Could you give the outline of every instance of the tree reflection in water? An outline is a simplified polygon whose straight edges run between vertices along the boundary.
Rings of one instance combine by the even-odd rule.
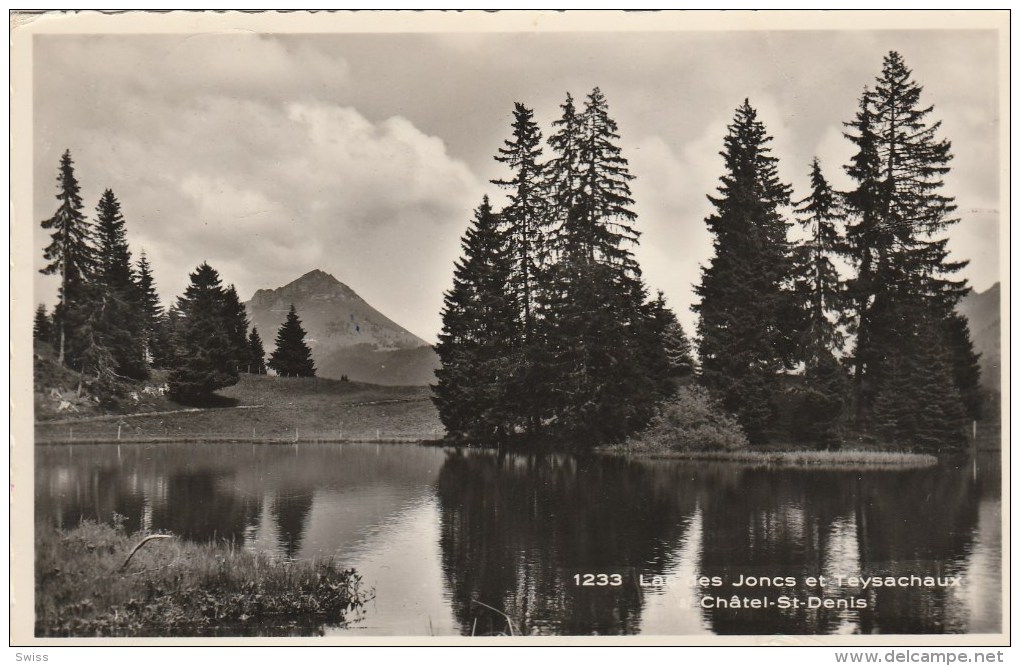
[[[506,619],[473,601],[490,605],[509,616],[519,632],[575,635],[636,633],[640,628],[642,589],[636,584],[639,573],[665,571],[688,527],[695,508],[694,496],[681,485],[671,488],[648,467],[636,462],[546,454],[499,455],[488,452],[454,452],[446,459],[437,483],[441,514],[441,543],[444,574],[453,597],[454,611],[464,634],[508,633]],[[624,581],[620,586],[588,587],[575,585],[575,573],[618,573]]]

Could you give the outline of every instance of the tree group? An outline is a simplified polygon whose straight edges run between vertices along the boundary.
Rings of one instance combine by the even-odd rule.
[[[952,199],[941,192],[951,156],[949,142],[936,137],[940,124],[927,119],[933,108],[920,105],[921,86],[914,82],[900,54],[888,53],[874,89],[866,89],[845,135],[857,148],[846,172],[855,184],[849,192],[834,192],[816,159],[811,165],[811,193],[795,205],[806,239],[791,244],[781,209],[789,203],[790,188],[779,181],[764,127],[747,101],[737,111],[725,140],[726,171],[717,197],[710,197],[717,210],[706,221],[714,237],[714,255],[699,284],[699,349],[703,382],[737,417],[752,441],[762,441],[776,434],[779,401],[793,392],[793,434],[830,447],[838,443],[840,429],[847,427],[907,447],[942,450],[962,445],[964,417],[976,417],[980,404],[977,363],[966,322],[954,309],[969,287],[952,276],[966,264],[949,260],[944,231],[955,222]],[[849,275],[843,278],[835,265],[840,259],[850,265]],[[797,376],[797,382],[783,381],[783,375]]]
[[[817,158],[810,165],[810,191],[800,200],[780,177],[769,134],[748,100],[739,106],[723,140],[724,173],[706,223],[713,237],[713,255],[696,288],[698,368],[691,357],[691,345],[663,298],[649,299],[633,250],[638,241],[628,165],[618,145],[619,133],[598,87],[578,110],[569,94],[547,142],[526,105],[515,104],[510,136],[495,156],[511,173],[494,183],[507,191],[507,204],[499,211],[485,197],[462,241],[463,257],[455,264],[453,288],[446,294],[434,400],[452,439],[487,442],[549,436],[568,443],[595,444],[621,440],[645,424],[680,379],[694,375],[726,411],[733,413],[752,444],[780,438],[836,448],[848,431],[909,448],[948,450],[963,444],[963,419],[977,416],[980,405],[977,362],[965,320],[954,309],[969,287],[952,276],[966,264],[949,260],[944,231],[955,222],[953,199],[941,192],[951,153],[920,101],[921,90],[898,53],[889,53],[874,88],[865,91],[845,134],[858,150],[845,169],[855,186],[845,193],[831,187]],[[795,222],[801,229],[799,242],[790,239]]]
[[[531,109],[516,103],[510,136],[495,158],[510,169],[510,177],[493,182],[507,191],[507,205],[497,212],[485,197],[462,241],[463,257],[455,264],[453,289],[446,293],[438,352],[442,363],[433,397],[450,437],[468,441],[501,441],[517,437],[555,437],[581,446],[620,440],[648,421],[658,401],[671,390],[670,376],[691,365],[685,335],[661,297],[650,300],[632,250],[638,241],[628,165],[617,144],[620,138],[603,94],[596,87],[579,112],[569,94],[545,147]]]
[[[240,372],[266,373],[264,354],[256,330],[249,335],[247,314],[233,286],[223,287],[218,273],[205,262],[191,275],[191,284],[174,305],[165,311],[160,302],[150,264],[144,253],[133,263],[121,204],[110,188],[104,191],[98,203],[94,223],[86,218],[70,151],[62,155],[58,176],[58,208],[54,215],[41,223],[44,229],[51,230],[51,241],[43,253],[46,263],[40,272],[60,275],[58,302],[51,315],[41,304],[35,314],[34,337],[38,344],[54,346],[58,363],[104,382],[147,379],[153,367],[167,370],[169,394],[182,401],[192,402],[206,400],[213,391],[237,382]]]

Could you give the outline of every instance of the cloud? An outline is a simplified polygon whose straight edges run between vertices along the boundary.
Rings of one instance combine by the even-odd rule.
[[[162,83],[202,90],[201,94],[180,96],[166,106],[148,101],[149,82],[136,88],[136,71],[129,68],[119,80],[108,69],[104,85],[120,89],[120,95],[99,101],[85,128],[59,103],[93,87],[88,77],[58,94],[50,90],[48,100],[59,105],[39,108],[41,135],[49,138],[40,149],[37,167],[36,218],[52,215],[52,184],[61,151],[70,147],[86,203],[93,206],[103,188],[112,187],[123,204],[132,248],[147,250],[164,300],[182,292],[194,267],[206,260],[247,299],[258,288],[279,286],[316,267],[331,272],[384,312],[429,339],[438,330],[441,299],[457,249],[457,241],[484,189],[466,165],[450,156],[442,140],[422,132],[399,115],[372,122],[355,109],[310,99],[295,101],[251,93],[255,80],[227,85],[225,79],[245,66],[226,49],[226,57],[192,81],[180,76]],[[290,59],[300,57],[261,41],[253,45],[256,53],[270,59],[261,68],[278,78],[288,75]],[[187,58],[165,50],[173,68],[186,61],[197,67],[201,57],[189,51]],[[37,246],[45,242],[45,233],[37,229]],[[45,289],[54,290],[52,280],[40,279]],[[147,116],[142,123],[135,115],[142,109]],[[234,94],[237,86],[247,89],[247,95]]]
[[[843,122],[852,119],[862,87],[872,84],[888,48],[902,51],[920,81],[956,157],[944,189],[960,204],[962,222],[950,231],[954,256],[975,259],[965,273],[982,290],[999,278],[992,221],[969,212],[998,206],[998,108],[995,40],[980,31],[849,31],[603,33],[371,34],[39,36],[35,42],[35,221],[51,216],[59,153],[71,147],[90,213],[103,188],[112,186],[124,205],[133,249],[147,249],[164,296],[179,293],[198,261],[209,260],[246,296],[259,287],[274,287],[316,266],[341,278],[389,316],[429,340],[438,332],[442,292],[449,287],[459,238],[484,192],[498,202],[504,193],[486,181],[508,175],[491,157],[509,135],[514,100],[533,105],[545,135],[568,89],[580,103],[595,84],[607,94],[631,168],[641,242],[636,251],[650,288],[661,288],[685,324],[694,324],[690,308],[701,265],[711,258],[711,240],[703,224],[723,166],[718,153],[735,108],[747,96],[770,132],[782,179],[793,184],[795,199],[807,194],[808,164],[816,154],[835,187],[848,185],[842,170],[853,148],[842,136]],[[39,299],[52,303],[55,283],[39,277]],[[47,238],[36,228],[34,260]]]

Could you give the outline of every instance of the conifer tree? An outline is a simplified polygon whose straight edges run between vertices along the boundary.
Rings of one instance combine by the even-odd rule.
[[[33,329],[33,338],[35,342],[40,343],[49,344],[52,339],[52,321],[44,304],[39,304],[35,313]]]
[[[581,131],[578,160],[581,191],[578,200],[580,214],[575,228],[569,228],[570,244],[583,251],[589,259],[618,268],[621,273],[633,279],[640,279],[640,270],[629,247],[638,243],[639,233],[631,226],[638,216],[629,208],[634,204],[629,185],[633,177],[629,172],[628,164],[616,142],[620,139],[617,123],[608,114],[608,101],[597,86],[588,96],[580,122]]]
[[[847,398],[848,382],[838,357],[842,348],[843,337],[837,326],[842,310],[842,281],[832,259],[843,252],[844,244],[838,225],[843,216],[838,197],[825,178],[817,159],[811,164],[811,194],[796,204],[799,222],[806,233],[806,239],[793,248],[793,268],[795,296],[800,306],[798,345],[798,358],[804,365],[802,380],[797,386],[797,399],[793,420],[793,432],[799,439],[812,442],[819,448],[835,448],[839,445],[841,423]]]
[[[520,311],[522,339],[526,343],[532,335],[535,301],[542,249],[540,232],[547,209],[544,190],[541,141],[543,136],[533,118],[533,111],[517,102],[514,111],[513,138],[506,140],[495,159],[507,165],[514,172],[510,180],[494,180],[493,183],[509,190],[509,203],[501,212],[502,221],[507,227],[508,250],[514,258],[514,267],[510,284]]]
[[[581,197],[580,162],[582,129],[580,117],[575,107],[573,98],[568,92],[565,102],[561,105],[562,117],[552,123],[555,130],[548,138],[548,143],[553,152],[553,156],[546,165],[545,171],[546,181],[544,186],[549,204],[549,209],[545,222],[548,228],[545,245],[553,260],[559,257],[573,225],[573,220],[579,213],[577,205]]]
[[[276,342],[276,348],[271,354],[268,367],[274,370],[278,375],[288,377],[314,377],[316,371],[309,347],[305,341],[305,332],[293,304],[277,335]]]
[[[232,349],[232,357],[238,371],[244,371],[250,362],[250,348],[248,338],[248,321],[246,308],[241,302],[234,286],[230,285],[224,292],[225,304],[225,315],[227,323],[227,333]]]
[[[969,335],[953,334],[951,343],[945,332],[954,313],[955,306],[969,290],[965,280],[952,278],[967,262],[950,261],[945,231],[956,222],[954,200],[941,192],[952,155],[949,141],[936,137],[942,123],[928,120],[934,107],[920,104],[922,89],[899,54],[891,51],[884,59],[882,71],[873,89],[862,94],[857,115],[845,135],[858,149],[846,170],[856,184],[848,196],[852,216],[848,228],[848,255],[858,274],[848,287],[855,306],[851,315],[851,330],[856,336],[852,357],[858,418],[878,423],[878,394],[890,395],[897,382],[906,382],[904,373],[917,372],[917,381],[927,384],[922,395],[941,396],[972,394],[977,388],[975,375],[962,369],[976,359],[969,345]],[[936,332],[923,339],[938,341],[940,352],[956,358],[961,372],[936,372],[917,363],[894,362],[890,349],[917,336],[912,327],[922,318]],[[927,404],[918,404],[916,414],[934,414]],[[929,385],[948,378],[953,387]],[[948,351],[954,344],[959,346],[953,354]]]
[[[140,256],[137,266],[136,273],[137,300],[140,304],[141,314],[141,329],[144,342],[146,355],[152,363],[158,367],[164,367],[166,351],[162,347],[159,333],[165,315],[156,290],[151,267],[144,250]]]
[[[690,344],[674,312],[667,306],[663,292],[659,291],[655,299],[650,300],[645,306],[646,325],[641,328],[645,337],[640,341],[642,352],[642,366],[648,374],[649,378],[656,382],[661,397],[666,398],[675,391],[676,385],[675,380],[688,376],[693,372],[693,360],[690,353]]]
[[[795,289],[804,314],[801,326],[799,358],[809,367],[818,364],[821,358],[838,352],[842,346],[842,337],[836,325],[841,308],[841,278],[832,260],[844,250],[838,224],[842,217],[836,194],[823,175],[817,158],[811,164],[811,195],[796,203],[799,222],[808,237],[793,248],[792,260]]]
[[[888,360],[876,389],[876,398],[871,418],[874,430],[886,441],[908,449],[912,448],[936,453],[962,449],[965,444],[965,413],[962,399],[953,381],[952,361],[946,344],[944,323],[918,308],[911,318],[886,338]]]
[[[44,259],[49,263],[40,270],[44,274],[60,274],[59,301],[54,312],[59,363],[66,363],[78,369],[83,369],[80,358],[94,339],[86,334],[84,339],[70,340],[76,329],[86,324],[89,316],[89,282],[95,269],[95,252],[91,242],[91,228],[82,211],[83,207],[79,185],[74,173],[73,162],[69,150],[62,155],[58,179],[58,193],[56,197],[60,203],[54,216],[42,222],[43,229],[52,229],[51,241],[44,251]]]
[[[661,374],[664,367],[661,332],[645,301],[646,293],[639,267],[630,249],[638,241],[629,182],[633,177],[616,141],[620,139],[616,122],[609,115],[605,97],[597,87],[588,97],[583,112],[577,116],[569,99],[551,145],[556,154],[550,182],[553,200],[557,202],[556,226],[549,231],[556,259],[547,272],[542,291],[544,368],[543,385],[548,394],[544,398],[551,430],[562,436],[591,443],[619,440],[646,422],[662,392]]]
[[[262,375],[267,374],[264,346],[256,327],[253,327],[248,338],[249,363],[247,369],[247,373]]]
[[[156,367],[171,369],[177,366],[178,358],[176,346],[177,334],[180,328],[181,316],[176,304],[172,304],[167,308],[166,312],[160,319],[155,332],[155,339],[153,349],[154,355],[153,362]]]
[[[513,291],[508,288],[513,276],[514,267],[505,235],[501,232],[499,220],[486,196],[476,211],[472,222],[461,241],[463,256],[455,265],[453,287],[444,297],[443,327],[436,350],[443,365],[436,371],[437,383],[433,388],[433,399],[449,437],[458,440],[486,442],[503,439],[512,433],[516,427],[515,405],[508,389],[512,382],[513,350],[520,337],[519,311]]]
[[[980,419],[983,415],[983,399],[980,383],[980,355],[974,349],[967,319],[956,311],[943,320],[943,337],[955,387],[960,395],[966,416],[971,419]]]
[[[184,295],[178,298],[175,310],[174,351],[174,366],[168,377],[168,389],[174,398],[183,402],[200,402],[209,398],[217,389],[236,384],[239,378],[234,355],[235,350],[230,335],[225,293],[218,272],[204,262],[190,276],[191,282]]]
[[[705,220],[714,237],[714,256],[709,266],[702,266],[702,280],[696,291],[702,300],[694,308],[699,314],[698,330],[702,381],[727,410],[736,414],[751,442],[762,442],[774,416],[777,374],[793,365],[793,336],[788,326],[795,313],[786,284],[791,271],[787,233],[788,225],[780,209],[789,203],[790,187],[779,180],[776,161],[769,147],[771,138],[746,99],[736,112],[725,139],[723,154],[726,169],[717,197],[709,197],[717,210]]]
[[[135,379],[147,378],[148,372],[145,357],[145,343],[142,307],[131,263],[131,255],[126,236],[125,223],[119,202],[112,191],[108,188],[103,194],[97,207],[96,230],[98,248],[94,306],[100,313],[100,332],[104,345],[113,357],[116,374]]]
[[[667,369],[666,373],[669,378],[683,378],[692,376],[695,372],[695,365],[693,347],[683,327],[674,314],[670,311],[671,319],[665,327],[662,345],[666,356]]]

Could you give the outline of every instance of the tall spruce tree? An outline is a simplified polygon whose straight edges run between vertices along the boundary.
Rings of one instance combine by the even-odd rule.
[[[95,350],[96,339],[91,333],[89,284],[95,269],[95,251],[91,239],[92,231],[84,214],[79,185],[74,173],[73,161],[69,150],[63,154],[60,162],[57,199],[60,203],[54,216],[40,223],[44,229],[52,230],[51,241],[44,251],[44,258],[48,263],[39,271],[45,275],[60,274],[59,300],[54,312],[59,363],[64,363],[81,370],[96,370],[83,367],[83,357],[90,348]],[[103,354],[92,354],[93,360],[98,360]]]
[[[520,311],[522,339],[527,343],[533,332],[533,319],[535,315],[535,294],[537,290],[541,256],[543,251],[540,232],[548,208],[545,196],[541,146],[542,134],[533,118],[533,111],[517,102],[514,111],[513,135],[500,150],[494,159],[507,165],[513,172],[513,177],[507,180],[492,180],[493,183],[509,190],[509,203],[501,211],[502,222],[507,226],[508,250],[514,258],[513,271],[510,284]]]
[[[267,374],[264,346],[256,327],[252,327],[251,333],[248,338],[248,346],[249,360],[247,368],[247,373],[262,375]]]
[[[159,333],[165,316],[156,289],[151,266],[144,251],[140,255],[137,265],[135,282],[137,294],[136,298],[140,305],[141,315],[141,330],[146,356],[152,364],[158,367],[166,367],[165,362],[166,350],[161,348],[161,339]]]
[[[795,315],[792,296],[786,287],[791,270],[787,223],[780,210],[790,202],[790,187],[778,180],[777,159],[771,155],[769,134],[746,99],[736,112],[724,142],[725,173],[721,178],[718,197],[709,197],[717,210],[705,220],[713,236],[714,256],[708,266],[702,266],[702,281],[696,290],[702,301],[693,307],[699,314],[698,331],[702,381],[728,411],[736,414],[751,442],[763,442],[774,415],[778,373],[792,366],[794,355],[793,334],[788,325]]]
[[[453,288],[444,295],[443,326],[436,349],[442,366],[436,372],[437,382],[433,389],[433,400],[450,439],[485,443],[504,439],[515,431],[517,419],[515,405],[508,387],[513,384],[510,376],[514,363],[513,351],[520,338],[520,311],[513,290],[509,289],[514,273],[514,260],[508,250],[508,241],[500,226],[499,218],[492,210],[489,199],[485,196],[461,242],[463,257],[455,264]]]
[[[838,226],[843,214],[837,196],[827,181],[816,158],[811,165],[811,194],[797,203],[798,221],[806,233],[806,238],[794,247],[792,257],[795,288],[803,313],[801,328],[799,357],[808,368],[821,362],[822,358],[838,352],[842,347],[843,340],[837,324],[842,304],[842,282],[833,260],[843,252],[843,240]]]
[[[579,213],[577,206],[581,196],[580,165],[582,131],[581,118],[576,109],[573,97],[568,93],[561,107],[561,118],[553,122],[554,132],[548,137],[548,143],[554,154],[545,167],[545,189],[549,207],[545,220],[547,228],[545,247],[553,260],[559,259],[573,225],[573,221]]]
[[[889,52],[873,90],[863,93],[856,116],[845,135],[858,148],[846,170],[856,184],[848,197],[852,215],[848,228],[848,255],[858,272],[849,287],[855,306],[851,314],[851,329],[856,335],[852,357],[858,417],[863,424],[878,424],[878,414],[873,414],[880,395],[891,396],[906,372],[916,372],[918,382],[951,381],[952,387],[925,385],[919,395],[942,396],[972,394],[976,389],[976,378],[969,372],[922,372],[920,363],[893,362],[892,350],[917,338],[914,328],[923,319],[931,330],[922,339],[937,342],[941,353],[957,360],[961,368],[977,360],[967,335],[946,334],[957,303],[970,290],[964,280],[952,278],[967,262],[950,261],[945,231],[956,222],[954,199],[941,193],[952,156],[950,142],[936,137],[942,123],[928,120],[934,107],[920,104],[922,90],[898,52]],[[935,413],[925,405],[918,405],[918,414]],[[917,421],[918,433],[927,428],[922,419]]]
[[[276,348],[271,354],[268,367],[274,370],[278,375],[288,377],[314,377],[316,372],[310,349],[305,340],[306,333],[296,312],[293,303],[284,322],[279,329],[276,340]]]
[[[847,399],[848,381],[839,359],[844,337],[837,326],[842,310],[842,281],[833,259],[843,252],[844,242],[838,226],[843,216],[838,196],[824,177],[816,158],[812,163],[810,176],[811,194],[796,204],[799,222],[807,237],[793,248],[794,289],[800,309],[798,344],[798,358],[804,365],[802,380],[797,386],[792,428],[794,436],[813,443],[819,448],[837,448],[840,438],[840,428]]]
[[[174,343],[174,366],[168,376],[168,388],[171,395],[179,401],[190,403],[207,401],[215,390],[238,383],[239,378],[234,354],[235,349],[230,337],[230,321],[225,293],[218,272],[206,263],[202,263],[190,276],[191,281],[184,294],[178,298],[175,310]]]
[[[504,397],[508,420],[519,423],[521,428],[533,432],[538,430],[544,405],[540,394],[533,387],[541,382],[542,348],[537,329],[539,292],[543,270],[547,260],[544,229],[549,212],[542,156],[542,134],[533,118],[533,111],[522,104],[515,103],[512,138],[505,141],[494,158],[511,169],[512,178],[491,181],[508,191],[508,202],[499,215],[509,254],[512,258],[512,270],[508,285],[518,310],[518,338],[509,350],[506,391]]]
[[[569,99],[551,145],[555,153],[551,191],[558,208],[565,205],[571,208],[555,212],[556,225],[550,232],[556,259],[547,272],[542,292],[544,369],[543,382],[549,429],[563,437],[592,444],[621,439],[646,422],[662,392],[661,367],[655,367],[655,359],[664,365],[661,333],[648,305],[639,267],[630,248],[638,242],[629,181],[633,179],[618,144],[618,125],[609,115],[606,99],[597,87],[588,95],[583,112],[577,116]]]
[[[145,354],[144,315],[132,267],[124,220],[120,204],[112,190],[106,189],[97,205],[95,225],[98,247],[94,305],[100,313],[100,324],[103,343],[113,357],[116,374],[133,379],[142,379],[148,376]]]

